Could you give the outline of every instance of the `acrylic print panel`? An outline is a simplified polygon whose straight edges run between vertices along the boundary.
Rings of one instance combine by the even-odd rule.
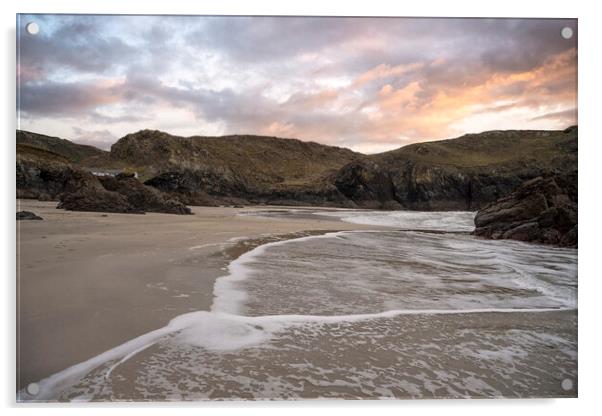
[[[17,401],[30,402],[336,399],[517,398],[577,396],[577,21],[573,19],[516,19],[54,15],[18,15],[16,179],[18,252]]]

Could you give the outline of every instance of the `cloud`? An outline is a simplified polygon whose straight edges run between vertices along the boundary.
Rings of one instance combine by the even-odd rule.
[[[111,145],[117,140],[117,137],[115,136],[109,131],[105,129],[103,130],[88,130],[77,127],[72,128],[74,135],[70,138],[73,142],[82,144],[91,145],[99,148],[105,150],[109,150]]]
[[[144,127],[210,134],[252,133],[285,136],[362,149],[389,149],[413,141],[443,138],[479,129],[526,128],[555,128],[576,118],[563,111],[576,106],[577,37],[567,41],[560,36],[560,29],[569,25],[577,33],[576,21],[568,19],[462,19],[368,18],[96,16],[35,15],[21,17],[19,29],[19,105],[23,129],[29,125],[66,131],[85,120],[88,132],[102,132],[101,136],[77,133],[78,140],[103,142]],[[24,24],[32,19],[39,19],[42,30],[38,36],[24,34]]]
[[[558,121],[565,125],[572,124],[576,124],[577,120],[577,108],[572,108],[570,109],[547,113],[533,118],[530,120],[549,120]]]
[[[64,16],[55,31],[49,33],[45,28],[44,23],[40,23],[42,29],[38,35],[32,36],[25,31],[25,23],[19,27],[19,48],[18,62],[22,73],[30,74],[31,73],[48,74],[62,70],[97,74],[105,72],[117,66],[124,65],[130,57],[137,52],[136,48],[127,44],[120,39],[118,33],[108,33],[102,30],[102,19],[83,16],[72,17]],[[29,20],[23,19],[23,23]]]
[[[21,84],[17,96],[19,110],[31,116],[39,115],[70,116],[87,115],[98,107],[119,102],[123,96],[116,83],[109,81],[87,82],[61,82],[48,81],[44,82],[30,82]]]

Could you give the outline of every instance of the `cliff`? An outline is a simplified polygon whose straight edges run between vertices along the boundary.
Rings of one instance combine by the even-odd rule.
[[[55,198],[61,191],[61,173],[67,165],[84,169],[117,169],[137,172],[141,180],[171,197],[192,205],[211,205],[228,203],[275,204],[356,207],[382,209],[448,210],[477,210],[513,191],[525,181],[537,177],[576,172],[578,131],[577,126],[561,131],[495,131],[466,135],[453,139],[412,144],[393,151],[374,155],[364,155],[347,149],[292,139],[241,135],[218,137],[181,137],[154,130],[145,130],[124,136],[112,146],[110,152],[85,148],[59,139],[20,131],[17,136],[26,137],[28,141],[18,140],[17,153],[17,190],[20,197]]]

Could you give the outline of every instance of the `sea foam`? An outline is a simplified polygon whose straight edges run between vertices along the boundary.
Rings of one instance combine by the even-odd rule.
[[[444,211],[440,212],[404,211],[369,211],[361,210],[355,211],[347,210],[343,211],[326,212],[322,211],[313,212],[315,215],[336,217],[346,222],[366,225],[385,226],[413,230],[426,230],[456,232],[469,232],[474,230],[474,218],[477,212],[463,211]]]
[[[229,264],[227,274],[217,279],[214,286],[214,300],[210,311],[198,311],[176,317],[164,327],[133,339],[99,355],[38,382],[40,392],[34,397],[23,390],[18,393],[18,401],[54,400],[61,392],[101,365],[112,363],[105,375],[108,379],[117,367],[143,351],[168,338],[175,343],[199,347],[208,351],[234,351],[264,345],[289,327],[359,322],[388,319],[403,315],[440,315],[506,313],[541,313],[576,308],[575,282],[576,257],[573,251],[513,242],[496,242],[477,240],[470,236],[423,235],[408,233],[410,240],[399,239],[400,234],[390,235],[378,247],[374,247],[383,232],[337,232],[268,243],[248,251]],[[453,303],[438,302],[449,307],[419,307],[429,302],[421,302],[407,308],[394,308],[401,303],[395,298],[406,294],[389,293],[389,289],[402,289],[416,279],[420,279],[416,287],[438,288],[440,279],[466,274],[464,282],[443,281],[442,286],[463,285],[474,291],[480,289],[477,285],[480,277],[468,271],[468,267],[493,267],[494,273],[506,271],[516,287],[537,291],[547,307],[539,307],[531,301],[509,303],[511,307],[491,306],[484,302],[465,302],[460,297]],[[331,282],[332,270],[319,269],[324,265],[313,256],[316,252],[340,265],[350,264],[357,254],[367,270],[342,270],[334,288],[341,291],[343,301],[337,310],[354,312],[338,313],[326,309],[328,313],[313,313],[331,301],[311,277],[322,276]],[[413,216],[389,214],[394,219],[386,220],[378,213],[355,215],[346,211],[342,220],[385,223],[404,228],[429,228],[436,215]],[[394,260],[417,263],[418,269],[401,268],[408,274],[398,282],[390,280],[384,288],[379,281],[387,272],[377,268],[390,261],[396,267]],[[444,224],[448,231],[466,231],[470,213],[463,213],[453,226],[454,214],[446,214],[437,228]],[[300,305],[304,313],[282,313],[286,307],[275,310],[265,307],[279,302]],[[366,307],[346,306],[348,299],[354,299],[357,292],[366,294]],[[357,248],[369,247],[387,256],[378,266],[373,251],[354,253]],[[512,290],[507,281],[499,282],[492,280],[487,284],[500,284],[499,297]],[[399,255],[413,247],[415,251],[400,260]],[[443,275],[433,280],[428,274],[436,270]],[[372,271],[363,277],[345,280],[349,276]],[[552,259],[550,264],[538,263],[537,258]],[[270,265],[281,274],[264,272]],[[258,310],[248,306],[255,303],[263,304]],[[381,299],[381,310],[375,309]],[[295,266],[302,274],[294,273]],[[464,263],[461,256],[468,256]],[[420,270],[426,273],[420,277]]]

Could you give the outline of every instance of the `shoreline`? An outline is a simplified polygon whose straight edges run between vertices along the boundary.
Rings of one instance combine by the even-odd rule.
[[[124,327],[134,328],[127,339],[50,374],[30,381],[38,382],[39,393],[32,396],[17,386],[17,402],[114,401],[169,401],[176,397],[180,400],[231,400],[244,397],[251,400],[329,397],[363,399],[385,398],[474,397],[524,397],[519,391],[493,377],[502,370],[488,352],[492,342],[500,345],[495,357],[511,348],[520,348],[522,359],[529,356],[529,366],[542,374],[546,385],[525,390],[528,397],[576,397],[576,354],[576,308],[535,308],[393,309],[376,313],[342,314],[289,312],[280,314],[242,315],[228,307],[239,298],[226,278],[239,275],[237,268],[250,256],[262,253],[262,247],[315,238],[331,234],[409,231],[430,233],[434,230],[410,229],[345,222],[336,216],[310,214],[320,209],[291,207],[300,215],[272,217],[273,207],[247,207],[243,209],[196,207],[198,218],[147,214],[144,220],[130,220],[130,215],[94,213],[50,211],[52,204],[36,202],[42,216],[55,217],[53,226],[66,241],[53,247],[74,251],[85,247],[84,233],[97,243],[110,234],[112,244],[118,243],[119,253],[94,253],[99,267],[108,262],[117,272],[124,268],[138,272],[127,285],[114,287],[111,282],[105,295],[120,298],[131,296],[132,301],[144,301],[149,310],[139,308],[137,316],[123,315],[119,321],[105,315],[96,318]],[[410,360],[425,352],[454,374],[481,374],[483,385],[467,386],[461,377],[447,387],[447,392],[421,389],[422,376],[415,379],[410,390],[402,388],[408,380],[398,380],[386,395],[381,389],[364,390],[375,381],[368,374],[359,390],[350,385],[344,388],[336,384],[342,375],[333,376],[337,389],[331,390],[319,385],[300,388],[289,380],[290,360],[274,361],[268,356],[254,355],[255,348],[236,349],[220,356],[220,341],[198,334],[215,327],[215,320],[226,328],[234,329],[235,342],[250,346],[259,339],[270,340],[276,331],[280,335],[271,341],[285,350],[301,336],[321,347],[317,356],[311,355],[311,350],[290,349],[296,360],[317,360],[318,369],[331,361],[319,363],[321,354],[339,357],[340,348],[350,350],[342,356],[351,360],[340,365],[351,368],[367,356],[386,363],[399,354]],[[263,368],[282,383],[280,393],[249,392],[243,388],[235,394],[224,384],[216,383],[207,391],[184,390],[171,397],[168,390],[144,390],[149,386],[136,384],[140,373],[146,374],[148,363],[164,377],[172,373],[171,361],[157,357],[194,351],[194,346],[203,347],[196,353],[209,372],[206,376],[192,367],[177,367],[187,383],[204,383],[233,365],[238,369]],[[365,341],[353,346],[339,345],[340,335],[331,335],[332,330],[385,337],[388,348],[372,350]],[[461,347],[450,355],[432,347],[435,333],[458,340]],[[159,340],[179,332],[190,338],[190,347],[175,346]],[[396,359],[397,364],[389,376],[396,380],[399,375],[416,369]],[[31,238],[36,227],[41,228],[42,221],[18,223],[19,229],[31,224],[25,238]],[[94,285],[100,271],[87,267],[85,275],[86,283]],[[513,370],[507,373],[527,384],[531,373]],[[297,325],[310,325],[323,329],[316,332],[297,333]],[[150,324],[150,318],[159,324],[149,330],[137,333],[142,323]],[[126,302],[111,305],[124,312],[133,305]],[[95,222],[100,221],[113,232],[100,232]],[[436,231],[434,233],[471,234],[465,231]],[[149,237],[152,244],[147,256],[140,256],[139,250],[148,250]],[[96,331],[96,335],[115,336],[110,327],[108,332]],[[76,262],[58,256],[54,263]],[[573,387],[565,389],[560,382],[569,379]],[[291,377],[312,377],[300,370]],[[152,278],[180,277],[147,283]],[[82,332],[99,328],[80,326]],[[94,223],[88,227],[80,223],[85,220]],[[523,337],[516,347],[514,336]],[[476,364],[466,356],[479,358]],[[39,236],[46,241],[51,233]],[[160,323],[160,314],[169,318]],[[58,324],[58,331],[69,331]],[[207,290],[200,294],[199,284]],[[426,319],[430,328],[423,328]],[[138,258],[134,265],[127,262]],[[401,335],[406,342],[398,343]],[[130,292],[119,293],[120,288]]]
[[[188,312],[209,310],[213,301],[213,287],[216,279],[222,275],[229,262],[247,251],[267,242],[337,231],[389,228],[347,223],[331,217],[273,220],[254,215],[237,215],[248,210],[274,210],[271,206],[237,208],[221,207],[192,207],[194,216],[159,214],[134,215],[56,210],[54,201],[17,200],[18,209],[30,210],[43,217],[45,221],[21,221],[17,223],[17,330],[17,390],[111,349],[136,337],[165,326],[172,318]],[[307,207],[317,212],[322,209]]]

